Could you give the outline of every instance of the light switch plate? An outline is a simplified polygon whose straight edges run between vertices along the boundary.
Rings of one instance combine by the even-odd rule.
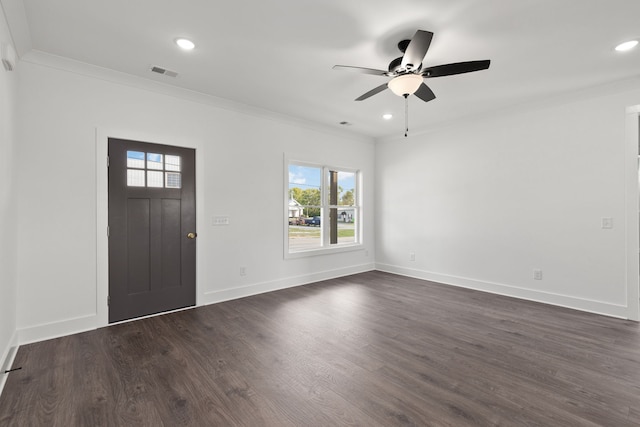
[[[214,226],[218,226],[229,225],[230,221],[228,216],[214,216],[213,219],[212,223]]]

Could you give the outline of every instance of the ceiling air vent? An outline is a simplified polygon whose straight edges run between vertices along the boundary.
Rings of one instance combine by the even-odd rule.
[[[171,77],[175,77],[179,74],[178,73],[174,71],[168,70],[164,68],[156,66],[152,66],[151,69],[152,72],[164,75]]]

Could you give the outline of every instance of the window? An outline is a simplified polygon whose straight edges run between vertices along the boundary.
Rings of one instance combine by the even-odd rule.
[[[286,216],[287,220],[286,253],[290,254],[321,250],[331,250],[352,247],[361,243],[360,233],[359,172],[335,167],[314,165],[300,162],[286,162],[288,181],[286,188],[287,194]]]
[[[127,185],[131,187],[170,188],[181,189],[181,156],[167,155],[153,153],[148,153],[136,151],[127,151]]]

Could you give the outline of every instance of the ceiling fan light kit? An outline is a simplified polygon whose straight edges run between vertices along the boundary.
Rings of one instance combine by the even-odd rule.
[[[423,82],[423,77],[420,75],[410,73],[412,74],[405,74],[394,78],[388,82],[388,86],[391,91],[395,94],[399,96],[406,96],[414,94],[418,89]]]
[[[388,83],[381,85],[358,97],[355,101],[362,101],[388,88],[395,94],[405,98],[406,123],[405,138],[408,131],[408,96],[414,95],[423,101],[428,102],[436,98],[435,94],[424,82],[424,78],[432,78],[466,73],[488,69],[490,65],[490,60],[471,61],[447,64],[424,68],[422,64],[433,38],[433,32],[418,30],[411,40],[403,40],[398,43],[398,47],[404,56],[392,60],[388,67],[388,71],[354,66],[336,65],[332,68],[380,76],[393,77]]]

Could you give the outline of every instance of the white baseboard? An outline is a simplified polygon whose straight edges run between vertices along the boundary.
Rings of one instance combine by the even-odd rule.
[[[3,351],[2,356],[0,359],[0,397],[9,374],[5,374],[5,370],[10,369],[17,353],[18,347],[18,335],[15,330],[7,346]]]
[[[207,292],[204,295],[203,301],[199,302],[199,305],[207,305],[259,294],[292,287],[299,286],[311,283],[374,270],[376,265],[373,262],[360,265],[308,274],[252,284],[245,286]]]
[[[18,340],[21,345],[42,341],[82,332],[97,329],[97,315],[87,316],[64,320],[56,322],[32,326],[20,329],[18,329]]]
[[[502,284],[442,274],[399,266],[380,263],[376,263],[376,270],[435,282],[465,288],[548,304],[603,315],[625,319],[629,319],[629,308],[624,306],[545,292]]]

